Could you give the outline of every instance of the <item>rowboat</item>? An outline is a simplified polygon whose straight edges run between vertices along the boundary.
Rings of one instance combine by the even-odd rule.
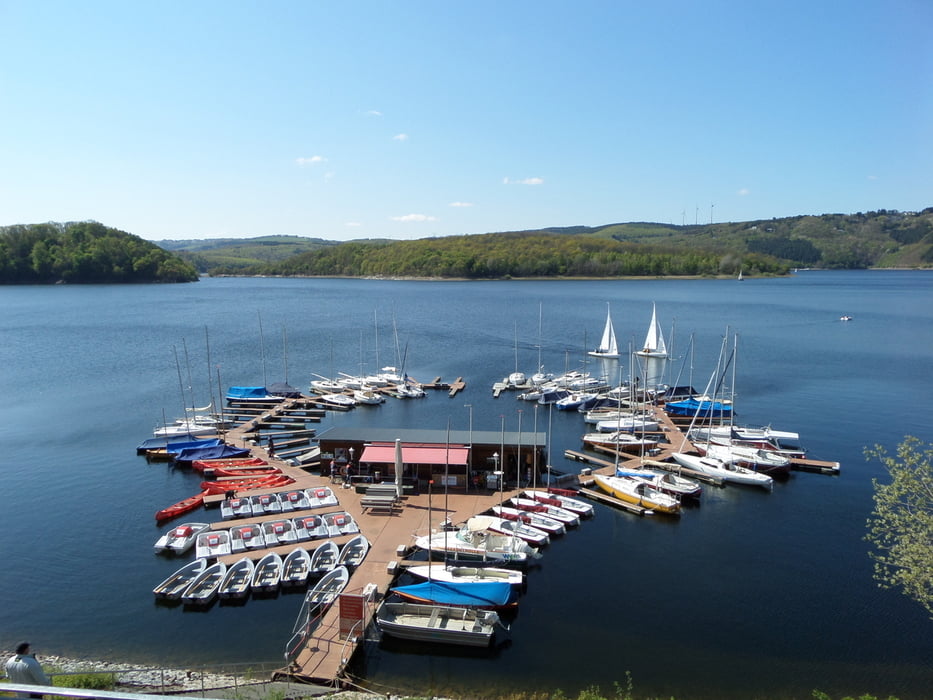
[[[290,552],[284,559],[280,582],[282,587],[298,587],[306,584],[310,573],[310,568],[311,558],[307,550],[301,547],[297,547]]]
[[[494,532],[507,535],[512,535],[518,537],[532,545],[539,547],[543,546],[549,543],[550,539],[548,534],[544,531],[536,528],[518,519],[508,519],[500,517],[488,516],[483,516],[488,518],[488,529]]]
[[[153,593],[157,598],[166,599],[178,599],[191,582],[201,573],[207,568],[207,562],[203,559],[198,559],[185,565],[173,573],[153,589]]]
[[[176,554],[180,554],[186,552],[194,545],[197,535],[209,528],[209,523],[188,522],[173,528],[161,536],[154,544],[154,550],[157,552],[171,552]]]
[[[256,563],[252,580],[250,586],[251,591],[255,594],[270,593],[278,589],[283,566],[283,561],[280,555],[274,552],[270,552],[265,555]]]
[[[253,561],[248,557],[244,557],[229,566],[225,575],[218,589],[218,594],[221,599],[236,599],[245,597],[249,591],[252,578],[254,573],[255,565]]]
[[[497,505],[492,508],[493,512],[498,516],[504,519],[511,520],[518,520],[533,527],[546,532],[551,536],[563,534],[567,531],[563,523],[540,512],[530,511],[525,511],[507,506],[501,506]]]
[[[336,564],[338,566],[345,566],[349,568],[356,567],[362,562],[369,550],[370,544],[366,537],[360,534],[347,541],[340,549]]]
[[[558,505],[563,508],[583,517],[592,516],[595,512],[592,504],[585,502],[574,497],[577,492],[572,490],[566,489],[549,488],[545,491],[535,490],[526,490],[525,495],[535,500],[546,502],[556,500]]]
[[[207,605],[214,599],[218,592],[218,588],[226,573],[227,566],[222,562],[216,562],[202,571],[189,585],[184,591],[181,597],[184,604],[191,605]]]
[[[310,575],[313,576],[325,574],[336,566],[336,562],[339,555],[339,549],[335,543],[331,540],[327,540],[319,545],[311,555],[311,559],[309,567]]]
[[[511,498],[509,502],[513,504],[518,510],[542,513],[547,516],[563,523],[568,527],[579,525],[580,519],[578,515],[567,510],[559,505],[560,502],[555,499],[548,499],[544,501],[517,496]]]
[[[309,608],[319,607],[323,608],[329,606],[345,588],[349,580],[349,570],[343,566],[338,566],[327,573],[306,593],[305,602]]]
[[[458,607],[387,601],[382,604],[377,612],[377,623],[382,632],[391,636],[411,640],[478,647],[488,647],[492,642],[499,619],[497,612]]]
[[[159,511],[155,514],[155,518],[158,523],[162,523],[175,518],[192,511],[201,506],[208,491],[205,490],[195,495],[187,498]]]

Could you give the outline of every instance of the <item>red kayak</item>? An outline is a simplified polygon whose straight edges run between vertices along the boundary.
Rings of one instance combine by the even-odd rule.
[[[206,478],[217,477],[237,477],[248,478],[269,476],[281,474],[281,470],[275,467],[261,467],[249,469],[213,468],[204,468],[203,472]]]
[[[270,476],[241,479],[237,479],[225,481],[206,481],[201,483],[201,487],[209,494],[222,494],[229,491],[239,491],[266,488],[274,488],[291,484],[294,480],[284,475],[279,474]]]
[[[192,468],[197,471],[202,472],[206,469],[213,468],[231,469],[240,468],[252,468],[267,465],[266,461],[262,459],[254,457],[239,458],[210,460],[194,460],[192,463]]]
[[[158,523],[162,523],[169,520],[189,512],[201,506],[205,497],[209,492],[205,490],[193,496],[187,498],[175,504],[157,512],[155,517]]]

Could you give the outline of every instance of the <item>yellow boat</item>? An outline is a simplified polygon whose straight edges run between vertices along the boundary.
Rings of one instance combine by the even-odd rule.
[[[652,510],[669,514],[679,514],[681,507],[680,501],[675,497],[662,492],[648,481],[641,478],[594,475],[597,485],[605,492],[620,500]]]

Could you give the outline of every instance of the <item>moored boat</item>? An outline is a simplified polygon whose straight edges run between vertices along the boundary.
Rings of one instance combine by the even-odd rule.
[[[154,517],[158,523],[162,523],[190,512],[202,506],[205,496],[209,494],[206,490],[189,497],[157,512]]]
[[[237,599],[245,597],[249,591],[255,565],[252,559],[248,557],[243,557],[227,568],[227,571],[218,589],[218,594],[221,599]]]
[[[383,633],[399,638],[411,640],[478,647],[487,647],[492,643],[499,620],[497,612],[477,609],[403,602],[384,602],[377,612],[376,621]]]
[[[328,533],[328,528],[322,517],[317,515],[305,515],[293,519],[292,522],[295,528],[297,540],[301,542],[327,537]]]
[[[662,492],[646,479],[639,477],[607,476],[597,474],[593,476],[600,489],[617,499],[652,511],[675,515],[680,513],[681,505],[679,499]]]
[[[226,573],[227,566],[222,562],[216,562],[197,575],[183,592],[181,597],[183,602],[188,605],[207,605],[217,596],[218,588]]]
[[[311,557],[307,550],[302,547],[296,547],[284,558],[282,572],[280,579],[280,585],[284,588],[292,588],[302,586],[307,583],[310,572]]]
[[[176,571],[156,586],[153,590],[153,594],[158,598],[173,600],[179,598],[183,592],[194,579],[207,568],[207,562],[203,559],[198,559],[185,565]]]
[[[266,594],[274,592],[279,588],[280,581],[283,565],[283,561],[280,555],[274,552],[270,552],[265,555],[256,563],[253,576],[250,585],[250,590],[255,594]]]
[[[547,533],[551,536],[560,535],[566,533],[566,527],[563,523],[540,512],[532,511],[523,511],[517,508],[495,505],[492,509],[495,514],[502,518],[510,520],[518,520]]]
[[[269,547],[285,545],[297,542],[298,538],[293,521],[284,519],[282,520],[266,521],[261,524],[265,546]]]
[[[677,463],[686,468],[729,482],[762,487],[770,491],[773,487],[773,480],[770,476],[712,457],[675,452],[671,455]]]
[[[349,580],[349,570],[344,566],[337,566],[325,574],[321,579],[310,588],[306,595],[305,602],[309,608],[319,607],[323,608],[329,606],[345,588]]]
[[[370,544],[366,537],[360,534],[347,541],[340,549],[336,564],[338,566],[345,566],[349,568],[357,567],[363,561],[369,550]]]
[[[514,608],[518,601],[517,591],[506,581],[452,582],[430,580],[413,584],[393,587],[390,592],[404,599],[412,602],[484,609],[501,609]]]
[[[197,535],[209,528],[209,523],[189,522],[175,527],[163,534],[154,544],[154,550],[157,552],[171,552],[176,554],[180,554],[186,552],[194,545]]]
[[[206,559],[229,555],[232,551],[231,546],[231,538],[228,530],[208,530],[199,534],[196,539],[196,557],[200,559]]]
[[[230,533],[231,549],[232,553],[240,553],[244,551],[264,548],[266,545],[262,527],[257,524],[249,524],[231,528]]]
[[[319,545],[311,555],[311,560],[309,566],[310,575],[315,576],[324,574],[333,569],[336,565],[337,559],[339,555],[339,547],[331,540],[327,540]]]
[[[456,558],[479,560],[503,561],[522,564],[540,556],[536,549],[520,538],[510,535],[504,535],[490,532],[488,518],[481,516],[474,516],[457,531],[445,530],[416,538],[415,547],[436,554],[449,555]]]
[[[580,516],[560,506],[560,502],[555,499],[548,499],[544,501],[517,496],[512,498],[508,501],[519,510],[533,512],[538,512],[563,523],[569,527],[579,525],[580,520]]]
[[[593,505],[574,497],[576,492],[568,489],[548,488],[544,491],[538,490],[526,490],[525,495],[535,500],[544,502],[557,500],[560,507],[561,507],[583,517],[592,516],[595,511]]]
[[[430,562],[426,564],[407,567],[406,571],[416,578],[447,582],[496,581],[505,581],[514,587],[523,587],[525,583],[525,573],[519,569],[515,569],[481,566],[462,566]]]

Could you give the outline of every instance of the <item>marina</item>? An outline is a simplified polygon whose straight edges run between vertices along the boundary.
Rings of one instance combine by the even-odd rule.
[[[754,688],[762,699],[808,696],[815,687],[833,695],[896,694],[901,700],[923,698],[933,678],[928,622],[898,592],[879,589],[873,580],[864,533],[873,479],[884,476],[876,463],[866,461],[862,449],[876,441],[892,449],[904,434],[923,435],[931,406],[919,378],[931,372],[927,276],[912,273],[801,273],[797,279],[744,281],[740,299],[734,294],[735,281],[512,283],[205,279],[195,287],[128,287],[125,299],[106,294],[106,287],[5,289],[7,348],[37,348],[30,361],[6,351],[10,374],[36,387],[55,386],[54,398],[45,391],[25,392],[5,420],[7,461],[25,468],[6,471],[5,485],[11,497],[1,519],[8,535],[6,555],[21,576],[0,582],[6,605],[0,628],[40,643],[45,653],[175,665],[176,668],[270,663],[289,673],[284,659],[309,584],[204,605],[155,600],[151,590],[193,557],[152,551],[162,534],[187,522],[229,530],[220,515],[224,493],[207,495],[209,505],[157,526],[152,513],[199,492],[209,478],[192,467],[132,455],[154,428],[209,402],[203,351],[191,339],[203,338],[207,320],[214,385],[265,384],[284,375],[268,344],[263,367],[253,313],[232,298],[262,306],[266,327],[289,326],[288,379],[306,395],[308,378],[332,361],[357,367],[361,328],[372,328],[373,307],[388,319],[390,294],[399,317],[400,346],[409,345],[406,372],[423,379],[463,377],[465,387],[451,400],[447,390],[426,391],[425,397],[325,412],[301,427],[297,410],[246,431],[249,453],[277,466],[280,461],[336,492],[340,506],[247,518],[288,518],[347,511],[373,546],[353,573],[344,594],[364,597],[369,581],[407,581],[427,553],[410,553],[416,535],[439,529],[447,513],[462,522],[519,490],[501,444],[522,463],[537,444],[540,480],[583,486],[587,469],[606,472],[634,457],[653,469],[661,453],[618,457],[586,446],[580,438],[590,427],[577,412],[519,400],[517,390],[493,398],[490,388],[515,365],[514,319],[518,319],[518,369],[584,369],[579,359],[596,345],[610,300],[621,353],[641,346],[654,301],[672,366],[684,365],[667,382],[704,388],[726,321],[741,333],[736,423],[796,430],[815,465],[800,464],[771,491],[704,482],[702,496],[677,516],[637,515],[603,502],[592,501],[596,515],[569,527],[522,573],[525,580],[515,612],[507,612],[508,643],[462,652],[427,649],[415,640],[379,637],[374,626],[356,642],[357,650],[339,672],[349,682],[394,694],[492,697],[495,694],[562,688],[569,694],[597,683],[605,689],[630,669],[638,693],[665,696],[733,699],[748,697],[749,680],[722,671],[722,660],[742,658],[742,669],[754,669]],[[383,444],[471,445],[482,489],[441,483],[466,476],[466,466],[451,464],[446,475],[441,455],[430,498],[410,464],[394,507],[357,513],[353,502],[381,498],[393,461],[382,461]],[[332,449],[354,446],[353,464],[370,445],[383,484],[368,483],[362,471],[350,474],[350,489],[321,469]],[[312,647],[346,646],[353,635],[314,610],[310,645],[301,644],[311,677],[324,656]],[[182,400],[171,346],[187,335],[194,397]],[[608,386],[630,380],[629,361],[589,357],[585,370],[608,378]],[[895,396],[911,409],[896,417],[852,409],[865,395]],[[419,521],[417,533],[408,528],[378,544],[379,530],[407,517]],[[316,537],[296,544],[310,552],[354,536]],[[571,633],[587,645],[562,644],[558,663],[550,643]],[[103,575],[90,596],[84,576],[89,562]],[[612,609],[598,603],[623,591],[633,604]],[[355,604],[372,615],[385,589]],[[247,409],[238,425],[273,410]],[[852,311],[857,322],[838,323],[839,310]],[[510,473],[500,492],[495,471]],[[689,361],[690,336],[695,336],[696,360]],[[378,368],[371,352],[363,354],[368,368]],[[265,460],[271,432],[275,459]],[[910,338],[894,347],[881,338]]]

